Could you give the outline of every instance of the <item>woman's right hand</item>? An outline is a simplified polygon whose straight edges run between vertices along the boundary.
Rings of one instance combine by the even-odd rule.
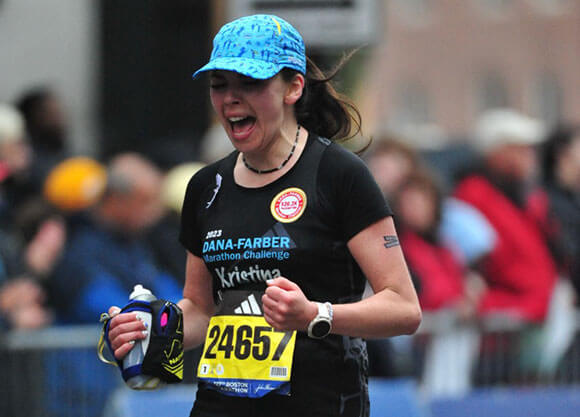
[[[147,335],[148,331],[144,322],[138,319],[136,313],[120,313],[120,308],[116,306],[111,306],[108,313],[112,318],[109,325],[109,341],[116,359],[122,360],[125,356],[133,347],[136,340],[144,339]]]

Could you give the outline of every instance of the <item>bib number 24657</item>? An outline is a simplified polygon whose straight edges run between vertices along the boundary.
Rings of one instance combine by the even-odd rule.
[[[296,332],[275,331],[261,316],[246,316],[222,315],[215,316],[211,319],[206,339],[204,352],[199,364],[198,373],[198,378],[211,384],[216,389],[228,395],[255,397],[260,397],[271,391],[277,390],[290,380],[293,355],[295,344]]]

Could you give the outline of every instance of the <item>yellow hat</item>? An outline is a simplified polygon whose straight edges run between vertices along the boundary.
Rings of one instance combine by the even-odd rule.
[[[165,206],[174,211],[180,214],[183,203],[188,182],[197,171],[205,166],[205,164],[198,162],[188,162],[176,166],[169,170],[165,176],[162,192],[162,198]]]
[[[75,211],[85,209],[96,203],[101,196],[105,189],[107,180],[106,168],[98,162],[88,157],[74,157],[65,160],[54,167],[47,177],[44,184],[44,195],[47,200],[58,208],[67,211]]]

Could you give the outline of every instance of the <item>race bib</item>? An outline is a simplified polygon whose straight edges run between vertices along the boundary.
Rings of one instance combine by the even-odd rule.
[[[198,379],[207,383],[210,387],[226,395],[257,398],[272,392],[284,395],[289,395],[292,364],[296,337],[296,331],[276,331],[267,323],[262,314],[261,293],[256,291],[230,291],[225,293],[220,310],[210,321],[204,347],[204,351],[198,366]]]

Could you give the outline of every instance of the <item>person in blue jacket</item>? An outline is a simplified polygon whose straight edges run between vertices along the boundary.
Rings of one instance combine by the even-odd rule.
[[[55,272],[52,287],[52,295],[59,322],[71,324],[92,323],[112,304],[125,305],[135,284],[141,284],[163,298],[174,301],[181,299],[181,287],[178,279],[158,267],[154,261],[154,257],[142,238],[146,230],[161,217],[163,210],[160,198],[161,176],[154,165],[144,157],[136,154],[121,154],[109,163],[106,190],[85,218],[74,225],[64,255]]]

